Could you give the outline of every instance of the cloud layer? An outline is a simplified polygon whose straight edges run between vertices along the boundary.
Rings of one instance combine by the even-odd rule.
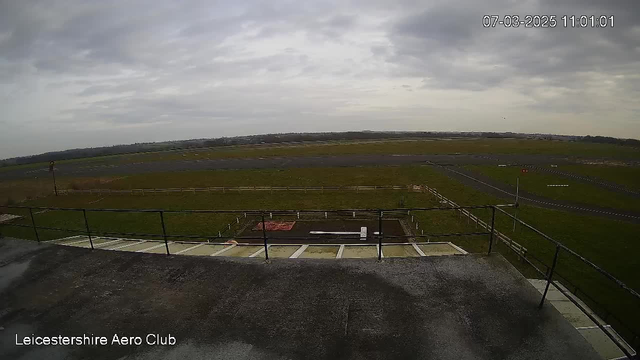
[[[640,2],[633,0],[601,1],[597,0],[457,1],[267,1],[116,1],[92,2],[65,0],[31,1],[0,1],[0,158],[70,148],[147,141],[293,131],[403,130],[508,131],[603,135],[640,138]],[[556,15],[614,15],[614,28],[564,28],[561,23],[554,29],[482,27],[484,14],[511,15],[541,14]]]

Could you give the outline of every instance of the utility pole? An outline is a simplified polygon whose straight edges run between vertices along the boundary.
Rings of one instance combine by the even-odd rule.
[[[50,161],[49,168],[49,170],[52,174],[53,178],[54,190],[55,196],[58,196],[56,181],[55,176],[55,161]]]
[[[514,219],[512,232],[515,232],[516,227],[516,223],[518,208],[519,187],[519,175],[517,178],[516,192],[515,203],[516,205],[514,213]]]

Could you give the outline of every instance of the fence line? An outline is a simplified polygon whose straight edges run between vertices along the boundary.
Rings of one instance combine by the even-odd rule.
[[[67,195],[70,194],[121,194],[144,195],[148,193],[178,193],[227,192],[258,191],[266,191],[270,192],[279,191],[302,191],[306,192],[311,191],[319,192],[330,191],[357,191],[400,190],[406,190],[410,192],[424,192],[423,186],[417,185],[363,185],[361,186],[259,186],[246,186],[226,187],[222,186],[214,187],[206,187],[154,188],[116,189],[74,189],[58,190],[59,194]]]
[[[436,189],[428,187],[427,185],[424,185],[424,188],[429,192],[434,195],[435,198],[440,200],[440,204],[445,204],[455,208],[461,213],[459,214],[466,216],[470,221],[474,221],[479,226],[488,230],[491,226],[471,213],[469,210],[461,208],[458,204],[450,200],[439,193],[438,193]],[[523,257],[527,257],[527,250],[525,247],[514,241],[503,233],[500,232],[496,229],[494,229],[494,233],[496,237],[513,250],[518,254],[522,255]]]

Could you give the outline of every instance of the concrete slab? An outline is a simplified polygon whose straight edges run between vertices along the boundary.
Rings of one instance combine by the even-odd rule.
[[[575,327],[584,327],[595,326],[596,324],[575,305],[571,301],[567,299],[568,300],[560,300],[548,301],[555,308]]]
[[[240,257],[248,257],[258,251],[264,248],[263,246],[253,245],[240,245],[231,249],[220,254],[219,256]],[[259,257],[264,257],[264,255],[259,255]]]
[[[420,255],[415,249],[412,245],[383,245],[383,251],[385,258],[396,257],[419,257]]]
[[[594,328],[585,328],[577,329],[580,333],[591,345],[598,354],[604,359],[614,359],[625,358],[625,355],[606,334],[604,334],[600,328],[596,327]]]
[[[568,300],[566,296],[561,292],[554,287],[551,283],[547,293],[546,299],[550,301],[557,300]],[[529,279],[529,282],[538,290],[540,294],[544,293],[544,289],[545,289],[547,282],[546,280],[538,279]]]
[[[317,246],[311,245],[297,258],[316,259],[335,259],[339,249],[339,246]]]
[[[301,246],[283,246],[273,245],[268,248],[270,258],[288,258],[296,252],[300,247]],[[265,255],[261,255],[259,256],[263,256]]]
[[[177,359],[388,359],[539,359],[597,360],[601,358],[580,334],[550,305],[538,310],[539,293],[498,253],[490,256],[452,256],[386,259],[382,262],[352,259],[338,261],[279,259],[267,262],[243,258],[160,256],[129,252],[97,251],[29,242],[20,256],[4,238],[0,245],[0,277],[11,281],[0,295],[0,300],[6,313],[0,337],[0,358],[13,359]],[[108,337],[123,334],[171,334],[177,341],[176,346],[110,346],[40,347],[15,345],[15,334],[100,334]],[[25,264],[17,273],[9,264]],[[96,301],[72,301],[68,299],[92,299]],[[49,296],[33,296],[44,292]]]
[[[231,245],[206,244],[206,245],[201,246],[185,252],[184,252],[179,255],[184,255],[205,256],[209,256],[221,250],[231,246]]]
[[[459,250],[452,246],[448,244],[436,244],[429,243],[425,244],[418,244],[418,247],[423,251],[426,256],[439,256],[448,255],[463,254]]]
[[[375,245],[367,246],[352,246],[346,245],[343,252],[342,257],[343,259],[348,258],[377,258],[378,256],[377,248]],[[384,252],[384,246],[383,249]]]

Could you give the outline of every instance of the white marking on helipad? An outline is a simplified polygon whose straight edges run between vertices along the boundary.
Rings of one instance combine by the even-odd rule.
[[[288,258],[297,258],[310,246],[308,245],[303,245],[297,250]]]

